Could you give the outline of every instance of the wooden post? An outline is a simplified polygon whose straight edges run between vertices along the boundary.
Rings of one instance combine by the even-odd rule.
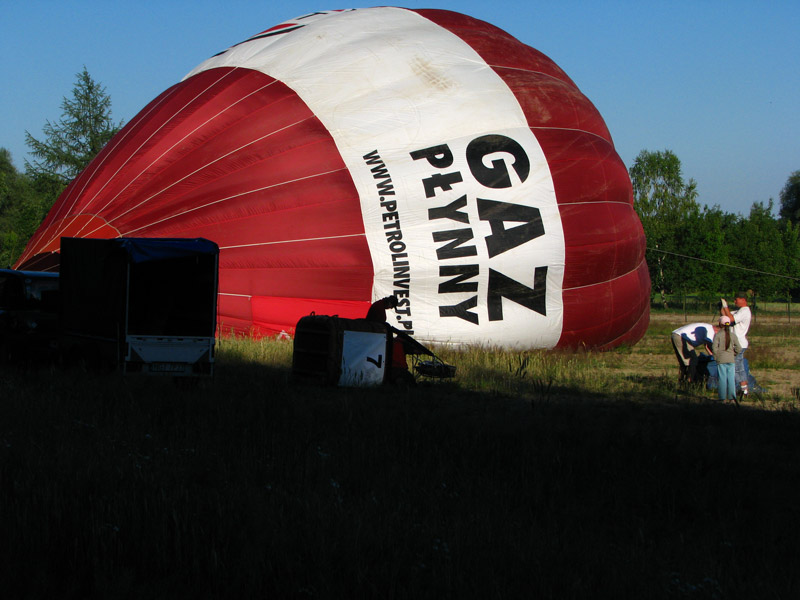
[[[688,320],[686,308],[686,294],[685,290],[681,290],[683,302],[684,321],[688,323]]]

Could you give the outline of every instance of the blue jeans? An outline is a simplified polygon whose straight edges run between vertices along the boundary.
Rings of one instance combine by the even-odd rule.
[[[718,377],[718,396],[720,400],[735,399],[736,387],[734,379],[735,371],[735,367],[734,363],[717,363]]]
[[[744,361],[745,353],[747,349],[745,348],[740,353],[735,355],[735,390],[738,392],[743,381],[748,381],[748,376],[749,374]]]
[[[748,349],[746,347],[742,352],[735,357],[735,377],[736,391],[737,393],[741,392],[741,383],[747,380],[750,393],[759,393],[765,391],[757,383],[754,377],[749,370],[749,361],[746,359],[745,354]]]

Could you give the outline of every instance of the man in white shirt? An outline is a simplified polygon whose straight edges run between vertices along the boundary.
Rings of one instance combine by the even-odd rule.
[[[749,346],[749,343],[746,337],[749,329],[752,317],[751,309],[748,307],[746,292],[736,292],[734,300],[735,309],[731,310],[728,306],[726,301],[722,298],[721,314],[731,318],[732,328],[735,333],[742,347],[742,352],[735,357],[735,377],[737,390],[746,395],[749,390],[751,380],[755,386],[755,381],[749,371],[749,366],[745,361],[745,354]]]
[[[706,323],[690,323],[673,331],[671,335],[672,342],[681,370],[681,379],[687,378],[690,382],[695,379],[698,356],[695,351],[697,347],[704,346],[709,354],[711,354],[710,346],[713,341],[715,330],[713,325]]]

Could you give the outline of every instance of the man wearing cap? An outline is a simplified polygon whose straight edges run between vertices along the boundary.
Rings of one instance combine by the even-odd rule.
[[[681,378],[687,378],[690,382],[695,379],[697,362],[698,358],[694,348],[705,346],[709,354],[711,353],[710,346],[713,341],[715,329],[713,325],[706,323],[691,323],[674,330],[671,335],[672,344],[681,367]]]
[[[735,356],[735,377],[737,386],[744,395],[748,394],[749,387],[748,383],[752,377],[749,371],[749,367],[744,359],[749,343],[746,336],[748,332],[752,318],[752,314],[747,302],[747,297],[746,292],[740,291],[735,294],[734,304],[736,308],[731,312],[725,299],[721,299],[721,315],[728,316],[731,320],[732,328],[736,335],[743,350]]]

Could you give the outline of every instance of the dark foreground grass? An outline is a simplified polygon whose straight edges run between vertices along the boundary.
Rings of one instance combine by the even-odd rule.
[[[470,391],[458,384],[422,385],[411,389],[351,390],[293,387],[287,369],[223,355],[213,382],[188,391],[166,381],[53,370],[23,372],[7,367],[0,369],[0,585],[3,598],[602,598],[800,598],[800,418],[796,412],[773,412],[700,403],[655,403],[584,396],[579,390],[547,391],[547,401],[532,403],[512,394]]]

